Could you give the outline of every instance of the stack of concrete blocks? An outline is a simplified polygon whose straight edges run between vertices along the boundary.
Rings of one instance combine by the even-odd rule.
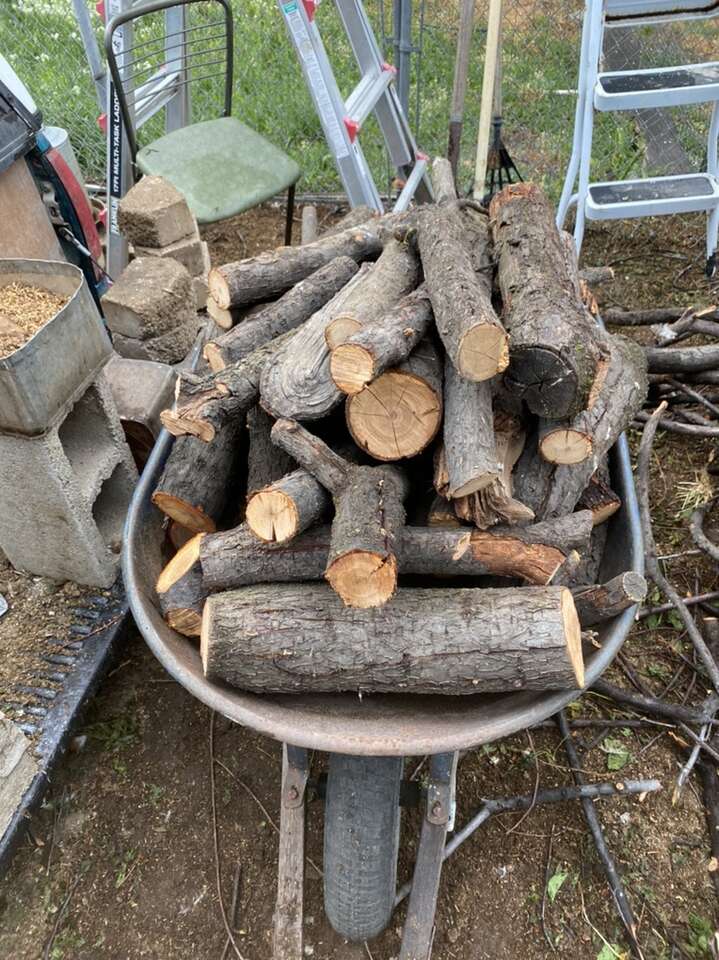
[[[68,305],[25,345],[0,363],[0,401],[0,444],[0,548],[14,567],[57,580],[69,580],[106,589],[117,577],[125,517],[138,475],[103,368],[113,351],[81,272],[68,264],[52,264],[53,269],[76,272],[75,292]]]

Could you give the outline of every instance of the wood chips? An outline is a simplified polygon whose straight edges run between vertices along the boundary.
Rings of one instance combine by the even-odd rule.
[[[43,289],[22,283],[15,282],[0,288],[0,358],[8,356],[20,348],[67,303],[67,298],[49,292]]]

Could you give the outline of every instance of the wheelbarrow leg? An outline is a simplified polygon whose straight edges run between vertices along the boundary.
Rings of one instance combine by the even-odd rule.
[[[430,960],[437,898],[447,832],[454,817],[454,792],[458,753],[436,755],[431,758],[430,774],[425,815],[423,819],[419,848],[413,876],[411,892],[400,952],[400,960]]]
[[[278,890],[274,917],[273,960],[303,960],[303,895],[304,871],[305,792],[308,775],[308,751],[283,743],[279,855],[278,862]]]

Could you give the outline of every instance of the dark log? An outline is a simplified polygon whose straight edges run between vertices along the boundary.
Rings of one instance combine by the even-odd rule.
[[[405,361],[427,332],[433,317],[431,303],[424,284],[402,299],[378,321],[365,325],[345,342],[332,349],[330,360],[330,373],[335,384],[345,394],[354,395],[376,379],[385,371]]]
[[[615,617],[626,609],[643,601],[647,593],[647,586],[645,578],[632,570],[619,575],[604,584],[578,587],[572,590],[581,626],[586,628]]]
[[[671,373],[675,374],[692,373],[717,369],[719,365],[719,345],[667,348],[655,347],[649,347],[645,349],[649,372],[654,373]]]
[[[380,217],[377,211],[365,205],[361,205],[351,209],[330,227],[321,229],[321,237],[325,237],[335,236],[349,229],[356,228],[362,225],[369,224],[370,227]]]
[[[533,585],[549,585],[573,550],[586,550],[591,534],[591,515],[586,511],[556,521],[520,528],[497,527],[487,533],[467,528],[405,527],[395,547],[400,574],[426,575],[444,578],[490,576],[517,577]],[[330,527],[315,527],[290,542],[282,544],[259,542],[245,524],[232,530],[204,537],[200,553],[204,582],[208,591],[222,590],[263,582],[292,582],[320,580],[324,575],[330,546]]]
[[[436,452],[435,487],[440,495],[448,499],[454,499],[469,495],[488,486],[501,476],[502,465],[499,461],[496,447],[492,403],[492,385],[488,380],[477,384],[461,378],[448,357],[445,362],[443,446]]]
[[[330,300],[356,274],[358,267],[354,260],[340,256],[296,285],[275,302],[215,340],[211,340],[205,345],[204,355],[214,372],[242,359],[257,348],[280,335],[301,325]]]
[[[436,326],[449,357],[463,378],[478,381],[489,379],[504,370],[508,362],[508,337],[495,312],[485,283],[478,279],[466,247],[465,227],[458,211],[447,204],[421,208],[418,231],[418,243],[428,291],[432,304]]]
[[[581,555],[575,564],[567,563],[557,573],[554,582],[572,588],[597,584],[601,579],[600,572],[607,542],[608,528],[607,524],[593,526],[588,547],[582,551]]]
[[[243,588],[209,596],[203,616],[201,652],[205,676],[212,681],[222,680],[247,690],[276,693],[341,691],[464,694],[525,690],[570,689],[581,687],[584,681],[580,629],[570,591],[553,587],[527,587],[520,590],[470,589],[405,589],[383,610],[357,610],[344,607],[327,587],[302,584]]]
[[[274,420],[257,405],[249,409],[246,420],[248,436],[247,471],[247,489],[248,497],[253,493],[260,490],[291,472],[295,465],[290,457],[274,445],[271,439],[271,432]]]
[[[441,361],[431,341],[425,340],[416,348],[408,359],[398,367],[386,371],[364,389],[348,398],[345,409],[348,428],[358,446],[377,460],[392,461],[414,456],[426,448],[436,435],[442,421],[442,376]]]
[[[621,500],[609,485],[609,473],[605,462],[595,472],[590,479],[589,483],[577,502],[577,510],[590,510],[593,516],[594,525],[602,524],[618,511],[621,505]]]
[[[163,569],[157,581],[156,588],[161,612],[168,625],[182,635],[190,637],[200,637],[202,611],[208,592],[204,584],[200,560],[201,544],[206,534],[200,532],[186,543]]]
[[[574,279],[570,274],[562,241],[554,221],[554,210],[535,184],[519,183],[507,187],[493,198],[490,209],[498,271],[498,280],[503,300],[503,319],[510,334],[510,366],[505,377],[508,386],[517,391],[534,413],[552,420],[575,416],[585,408],[602,351],[599,345],[600,333],[596,322],[576,294]]]
[[[663,717],[674,722],[683,722],[689,724],[705,723],[709,718],[705,717],[701,711],[687,707],[681,704],[670,703],[651,697],[625,690],[601,678],[592,683],[591,690],[618,703],[645,714],[650,714]]]
[[[152,495],[152,501],[160,510],[189,530],[195,532],[214,531],[230,499],[234,494],[232,483],[239,447],[239,430],[243,425],[231,422],[218,432],[212,444],[208,444],[192,436],[182,436],[175,440],[162,474]]]
[[[570,465],[592,462],[594,470],[598,462],[630,423],[636,412],[640,410],[647,396],[648,384],[644,351],[639,345],[622,337],[613,336],[607,339],[609,356],[598,361],[595,380],[587,401],[587,408],[570,420],[559,422],[541,421],[539,432],[539,449],[542,456],[551,463]],[[580,489],[586,488],[592,469]]]
[[[419,281],[420,267],[416,252],[407,244],[393,239],[388,242],[379,258],[364,275],[361,282],[357,283],[339,311],[326,326],[324,333],[328,348],[332,350],[367,325],[382,319],[387,312],[395,307],[400,300],[414,289]]]
[[[683,317],[686,313],[686,309],[681,307],[627,310],[619,308],[608,308],[602,312],[603,319],[606,324],[618,326],[649,326],[657,324],[672,323]]]
[[[249,496],[246,511],[246,521],[254,535],[264,541],[282,543],[291,540],[326,515],[330,505],[330,498],[324,487],[305,469],[299,468],[262,489],[258,489]],[[287,455],[275,448],[278,456]]]
[[[719,427],[713,426],[707,421],[705,421],[706,425],[699,425],[695,423],[684,423],[665,417],[661,417],[658,422],[660,428],[677,434],[702,438],[719,437]],[[638,411],[634,418],[634,424],[639,430],[648,422],[650,415],[645,411]]]
[[[460,521],[455,512],[453,504],[449,502],[437,494],[432,500],[427,510],[426,519],[427,526],[433,527],[437,526],[454,528],[462,526]]]
[[[313,243],[298,247],[282,247],[267,253],[212,269],[209,275],[210,294],[219,307],[226,309],[266,299],[283,293],[321,268],[337,257],[347,256],[359,263],[367,259],[374,259],[382,252],[382,242],[379,231],[375,228],[369,229],[366,225],[351,228],[334,235],[320,238]]]

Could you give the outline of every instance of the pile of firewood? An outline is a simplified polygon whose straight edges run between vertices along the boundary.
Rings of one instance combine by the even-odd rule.
[[[434,162],[436,203],[401,215],[371,217],[368,210],[313,242],[222,266],[210,272],[210,314],[228,329],[205,344],[206,372],[181,374],[174,408],[163,413],[163,423],[177,438],[152,500],[172,521],[172,541],[182,545],[158,578],[157,593],[166,622],[186,636],[200,636],[205,675],[254,691],[292,692],[345,690],[464,693],[575,687],[583,684],[582,631],[643,599],[644,580],[631,572],[596,585],[608,519],[621,505],[609,485],[607,452],[642,407],[648,385],[643,348],[602,330],[591,310],[592,296],[578,272],[572,241],[556,229],[550,204],[534,184],[513,184],[494,198],[488,212],[472,202],[457,200],[446,160]]]

